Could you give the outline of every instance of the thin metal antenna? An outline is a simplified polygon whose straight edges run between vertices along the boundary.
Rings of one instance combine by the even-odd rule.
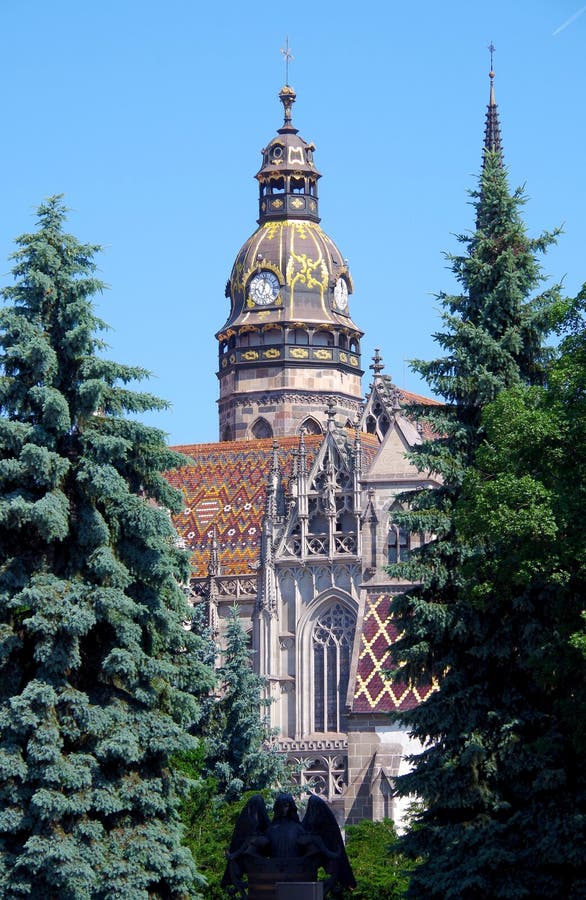
[[[285,48],[281,48],[280,51],[283,56],[285,60],[286,76],[285,82],[287,86],[289,83],[289,61],[295,58],[291,52],[289,48],[288,36],[287,35],[286,40]]]

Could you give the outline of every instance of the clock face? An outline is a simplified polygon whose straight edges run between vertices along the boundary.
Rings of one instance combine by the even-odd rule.
[[[249,296],[256,305],[268,305],[274,302],[278,295],[280,287],[278,278],[272,271],[261,271],[252,278],[249,285]]]
[[[343,277],[339,277],[334,288],[334,305],[337,310],[346,310],[348,303],[348,288],[347,283]]]

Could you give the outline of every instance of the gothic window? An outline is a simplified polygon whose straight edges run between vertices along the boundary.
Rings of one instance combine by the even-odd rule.
[[[366,420],[366,429],[367,433],[372,434],[376,434],[376,429],[377,423],[375,418],[371,415],[369,415]]]
[[[323,430],[315,418],[311,417],[307,417],[303,421],[299,427],[298,432],[299,433],[303,432],[307,434],[322,434]]]
[[[404,529],[391,523],[389,530],[388,543],[388,560],[389,564],[408,561],[410,553],[411,543],[409,533]]]
[[[344,350],[348,348],[348,343],[347,336],[343,334],[339,334],[339,348]]]
[[[356,618],[352,613],[338,602],[323,610],[316,620],[312,631],[312,645],[314,680],[314,731],[324,733],[347,731],[348,723],[345,709],[350,670],[350,663],[356,623]]]
[[[360,346],[358,340],[353,338],[350,342],[349,347],[350,352],[355,353],[359,353],[360,351]]]
[[[251,430],[253,437],[257,439],[265,439],[273,436],[273,432],[271,427],[267,421],[263,418],[259,418],[252,424]]]
[[[290,182],[291,192],[295,194],[305,193],[305,183],[303,178],[297,178],[291,177]]]

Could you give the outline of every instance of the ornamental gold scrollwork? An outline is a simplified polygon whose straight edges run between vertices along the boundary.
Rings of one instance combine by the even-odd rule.
[[[259,359],[259,352],[252,350],[241,353],[241,359],[248,361],[253,361]]]
[[[309,354],[308,350],[302,348],[296,347],[290,348],[290,356],[296,359],[303,359],[308,358]]]
[[[271,207],[275,209],[279,209],[283,207],[283,201],[278,198],[272,201],[271,202]]]
[[[269,359],[273,359],[277,358],[281,355],[279,350],[275,348],[271,348],[263,352],[263,357]]]
[[[348,357],[346,353],[342,351],[340,351],[339,354],[339,358],[341,362],[346,362],[348,361]]]
[[[297,281],[307,285],[308,288],[319,287],[322,294],[327,287],[328,280],[326,267],[321,256],[314,260],[308,257],[307,254],[296,254],[292,251],[287,266],[287,281],[290,285],[292,289]],[[296,263],[300,268],[293,275]]]
[[[296,209],[299,209],[304,207],[305,203],[304,201],[298,198],[296,198],[291,201],[291,206]]]
[[[314,350],[313,353],[314,358],[321,360],[325,360],[332,359],[332,351],[324,348],[319,348],[321,349]]]
[[[350,360],[351,365],[356,366],[360,365],[359,364],[359,361],[357,357],[351,355]]]

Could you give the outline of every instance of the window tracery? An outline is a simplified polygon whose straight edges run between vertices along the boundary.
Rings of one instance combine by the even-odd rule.
[[[336,602],[325,609],[317,618],[314,624],[312,634],[312,643],[314,686],[314,732],[347,732],[348,722],[345,704],[349,680],[352,647],[356,625],[356,616],[340,603]]]

